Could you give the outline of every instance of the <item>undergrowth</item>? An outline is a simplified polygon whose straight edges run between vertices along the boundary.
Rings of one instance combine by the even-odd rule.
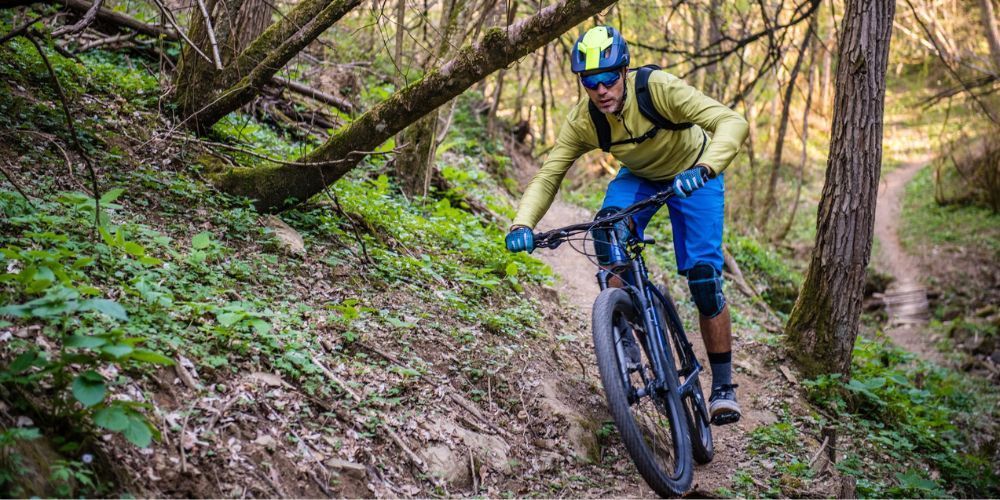
[[[849,435],[855,444],[836,465],[840,472],[857,478],[859,497],[938,497],[952,495],[962,497],[994,497],[1000,493],[1000,482],[995,471],[997,406],[1000,394],[985,381],[917,359],[914,355],[893,346],[884,338],[868,339],[860,336],[854,349],[852,377],[845,383],[838,375],[824,376],[804,382],[809,397],[825,414],[836,416],[840,432]]]

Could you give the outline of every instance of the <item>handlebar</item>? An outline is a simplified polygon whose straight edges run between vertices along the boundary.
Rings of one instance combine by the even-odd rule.
[[[590,231],[596,228],[610,228],[613,224],[646,208],[654,205],[659,206],[665,203],[671,197],[675,195],[673,187],[668,188],[634,204],[622,210],[590,222],[574,224],[544,232],[534,233],[534,248],[545,248],[554,249],[571,237],[581,233]]]

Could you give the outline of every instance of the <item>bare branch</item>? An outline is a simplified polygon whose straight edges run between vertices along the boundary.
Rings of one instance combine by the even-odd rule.
[[[93,235],[96,236],[100,223],[100,194],[96,172],[92,162],[79,140],[77,130],[75,126],[65,93],[51,64],[40,43],[30,33],[24,35],[35,47],[39,55],[45,64],[53,84],[57,91],[74,144],[88,169],[91,180],[95,204],[94,230]]]
[[[910,0],[905,1],[912,11],[917,22],[931,41],[936,47],[939,58],[948,71],[952,76],[962,87],[965,91],[977,104],[988,118],[996,124],[1000,124],[1000,121],[994,116],[989,107],[985,105],[973,91],[969,84],[963,79],[951,65],[945,56],[943,57],[944,50],[938,44],[937,39],[930,31],[928,27],[924,22],[914,6]]]
[[[156,38],[163,37],[169,40],[178,40],[178,35],[176,31],[165,29],[161,27],[147,24],[121,13],[115,12],[106,8],[100,7],[97,12],[97,18],[102,21],[127,27],[142,34]],[[70,9],[80,12],[88,12],[91,8],[93,4],[85,0],[53,0],[57,3],[59,3]]]
[[[95,0],[79,21],[72,25],[62,27],[56,30],[52,34],[53,37],[59,37],[65,35],[70,35],[78,33],[82,31],[92,24],[101,8],[103,0]]]
[[[37,208],[26,193],[15,179],[12,174],[2,167],[0,167],[0,171],[15,189],[25,200],[33,210],[37,210]]]
[[[204,18],[206,28],[212,49],[213,55],[213,61],[217,70],[221,71],[223,68],[219,51],[210,15],[203,0],[197,0],[197,3]]]

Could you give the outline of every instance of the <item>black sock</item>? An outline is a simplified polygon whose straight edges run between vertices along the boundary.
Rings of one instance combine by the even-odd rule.
[[[711,367],[712,377],[712,389],[723,385],[727,385],[732,383],[732,357],[731,350],[723,353],[707,353]]]

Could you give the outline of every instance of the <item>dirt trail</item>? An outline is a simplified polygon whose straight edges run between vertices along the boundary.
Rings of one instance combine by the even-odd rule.
[[[879,267],[893,276],[894,280],[884,294],[890,319],[885,332],[896,344],[927,359],[938,360],[940,356],[928,336],[924,327],[928,313],[926,290],[921,282],[921,273],[917,261],[902,248],[898,234],[901,208],[906,186],[927,163],[927,158],[921,158],[904,165],[884,176],[879,189],[875,221],[875,235],[879,242],[880,252],[876,261]]]
[[[755,342],[735,330],[734,335],[734,351],[736,358],[733,381],[740,385],[739,394],[745,417],[738,423],[721,427],[712,427],[716,452],[714,460],[709,464],[696,466],[691,495],[714,496],[719,488],[732,488],[733,473],[748,463],[747,434],[759,426],[774,423],[779,419],[773,410],[774,402],[787,398],[785,380],[770,367],[764,366],[760,359],[749,356]],[[539,250],[533,254],[550,266],[557,275],[555,287],[561,293],[561,303],[577,310],[580,323],[586,324],[580,331],[590,332],[590,311],[598,290],[594,275],[596,268],[586,257],[564,245],[555,250]],[[536,228],[546,230],[592,219],[593,214],[579,207],[557,199]],[[616,497],[655,496],[638,474],[633,473],[633,481],[609,486],[603,495]],[[711,378],[703,342],[698,338],[697,327],[688,326],[688,334],[705,369],[701,377],[701,382],[707,398]],[[589,372],[594,378],[596,386],[600,386],[595,369]],[[684,304],[679,304],[682,316],[687,316]],[[591,343],[589,337],[584,341],[588,347]],[[770,377],[770,384],[764,381]]]

